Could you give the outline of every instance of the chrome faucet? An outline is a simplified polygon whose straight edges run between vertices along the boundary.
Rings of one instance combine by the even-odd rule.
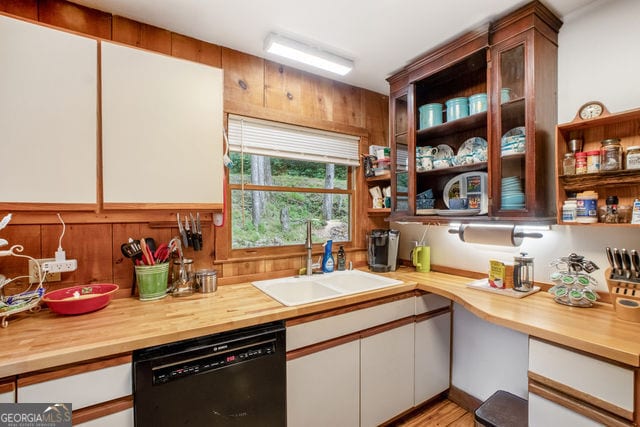
[[[306,275],[311,277],[312,273],[313,264],[312,257],[312,233],[311,220],[307,220],[307,231],[306,236],[305,247],[307,252],[306,263]]]

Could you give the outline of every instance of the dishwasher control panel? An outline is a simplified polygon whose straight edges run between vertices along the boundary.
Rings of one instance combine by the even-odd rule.
[[[262,357],[271,355],[275,353],[276,349],[275,341],[254,344],[248,347],[229,349],[225,346],[221,346],[212,348],[212,353],[200,356],[174,363],[158,366],[153,368],[153,385],[164,384],[184,377],[218,369]]]

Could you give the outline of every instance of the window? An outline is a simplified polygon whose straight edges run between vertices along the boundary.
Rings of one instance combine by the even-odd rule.
[[[229,185],[231,193],[231,249],[283,246],[304,244],[306,234],[306,221],[312,218],[313,242],[318,243],[330,239],[336,242],[346,242],[351,240],[352,207],[354,197],[353,180],[353,169],[358,163],[358,138],[350,136],[230,115],[229,120],[230,159],[234,162],[229,173]]]

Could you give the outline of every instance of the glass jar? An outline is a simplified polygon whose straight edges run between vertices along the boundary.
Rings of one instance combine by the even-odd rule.
[[[563,164],[563,171],[564,175],[575,175],[576,173],[576,161],[574,153],[569,152],[564,155]]]
[[[600,164],[601,158],[599,150],[594,150],[586,152],[587,160],[587,173],[599,173],[601,165]]]
[[[603,214],[600,218],[601,222],[606,223],[619,223],[618,206],[618,196],[608,196],[606,199],[606,207]]]
[[[640,169],[640,146],[632,146],[627,148],[626,159],[626,169]]]
[[[601,150],[602,154],[601,165],[601,169],[604,171],[614,171],[622,169],[622,154],[623,150],[620,144],[620,139],[613,138],[611,139],[606,139],[601,142],[602,146]]]
[[[575,162],[576,174],[578,175],[587,173],[587,153],[585,152],[579,152],[575,154]]]

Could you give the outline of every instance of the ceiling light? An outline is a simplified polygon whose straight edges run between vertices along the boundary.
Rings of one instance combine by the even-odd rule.
[[[350,72],[353,67],[353,61],[310,45],[283,36],[276,34],[270,33],[265,40],[265,51],[277,55],[296,61],[300,62],[331,72],[341,75],[345,75]]]

